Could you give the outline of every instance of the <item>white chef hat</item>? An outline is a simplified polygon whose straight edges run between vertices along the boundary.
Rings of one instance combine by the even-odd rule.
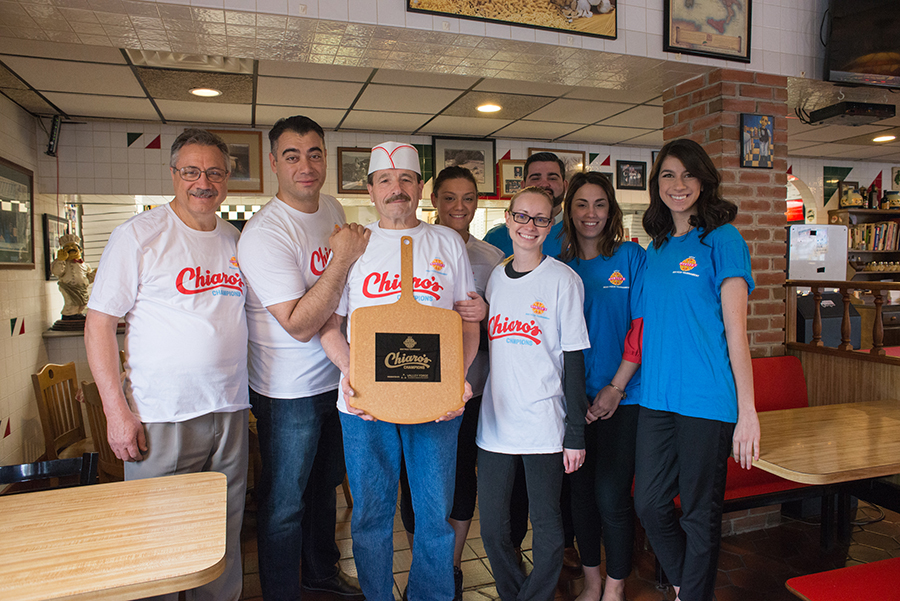
[[[368,174],[385,169],[402,169],[409,170],[421,175],[418,152],[415,147],[409,144],[388,141],[373,147],[371,153]]]

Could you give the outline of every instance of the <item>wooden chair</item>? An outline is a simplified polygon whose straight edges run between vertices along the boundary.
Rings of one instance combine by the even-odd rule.
[[[94,450],[93,441],[87,437],[80,405],[76,400],[77,378],[74,362],[63,365],[47,364],[38,374],[31,374],[45,442],[47,460],[77,457]]]
[[[109,445],[107,437],[107,423],[98,388],[95,382],[82,381],[82,389],[84,400],[84,404],[96,449],[99,455],[99,474],[100,482],[124,481],[124,462],[114,454]]]
[[[18,484],[53,479],[59,479],[58,484],[50,488],[70,486],[89,485],[97,482],[98,453],[85,453],[80,457],[61,459],[0,467],[0,485]]]

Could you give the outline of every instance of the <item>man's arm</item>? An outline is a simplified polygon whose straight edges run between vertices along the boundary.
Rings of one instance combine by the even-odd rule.
[[[364,252],[371,232],[359,224],[352,223],[336,229],[329,239],[332,255],[330,262],[316,283],[300,298],[268,306],[267,309],[292,337],[304,343],[309,341],[319,331],[333,314],[338,305],[350,267]]]
[[[376,421],[374,417],[361,410],[354,408],[351,404],[351,400],[355,393],[352,388],[349,380],[350,350],[349,345],[342,331],[345,317],[334,312],[326,321],[319,333],[321,345],[327,356],[341,372],[344,376],[341,381],[342,391],[347,411],[368,421]]]
[[[118,318],[101,312],[89,309],[87,315],[84,334],[88,361],[103,403],[104,412],[107,418],[107,435],[110,446],[115,455],[124,461],[140,461],[147,448],[143,424],[130,409],[125,398],[119,373],[119,354],[116,333]]]

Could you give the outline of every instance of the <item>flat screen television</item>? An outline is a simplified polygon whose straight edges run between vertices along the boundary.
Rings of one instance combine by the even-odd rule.
[[[900,88],[900,0],[831,0],[828,16],[829,21],[825,68],[825,79],[830,82]]]

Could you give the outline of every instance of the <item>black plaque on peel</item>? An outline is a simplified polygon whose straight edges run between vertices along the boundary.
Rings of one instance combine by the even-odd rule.
[[[440,382],[440,334],[376,333],[375,356],[375,382]]]

